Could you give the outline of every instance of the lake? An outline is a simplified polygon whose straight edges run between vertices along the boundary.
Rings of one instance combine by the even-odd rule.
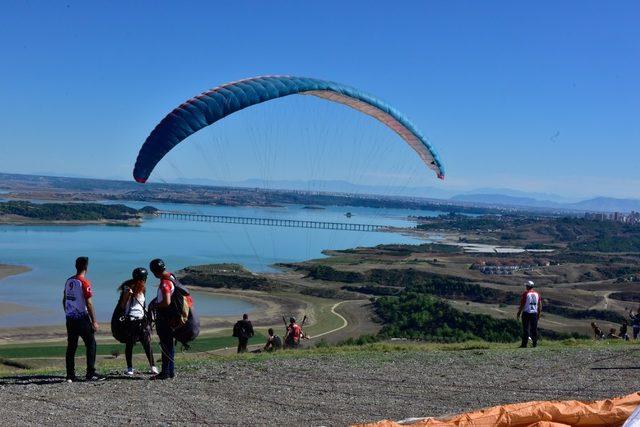
[[[83,226],[0,226],[0,263],[25,265],[31,268],[30,272],[0,280],[0,301],[11,302],[29,307],[30,311],[16,314],[0,314],[0,327],[60,324],[65,320],[61,305],[62,291],[65,280],[74,273],[74,261],[77,256],[84,255],[91,257],[88,277],[93,283],[97,316],[102,321],[108,320],[118,297],[116,289],[121,282],[130,277],[132,269],[138,266],[148,267],[149,260],[158,257],[164,259],[169,269],[173,271],[190,265],[227,262],[238,263],[255,272],[273,271],[271,265],[280,262],[290,262],[321,257],[324,249],[343,249],[387,243],[419,243],[416,238],[393,233],[340,231],[194,222],[156,218],[149,218],[138,227],[89,225]],[[327,207],[323,209],[307,209],[298,205],[273,208],[233,207],[178,204],[126,202],[128,206],[139,208],[149,204],[163,210],[182,211],[213,215],[276,218],[337,222],[346,222],[400,226],[411,225],[405,218],[410,215],[435,216],[437,212],[351,207]],[[250,312],[254,307],[246,301],[208,293],[196,293],[195,298],[199,314],[207,316],[239,315],[244,312]],[[154,296],[156,279],[150,279],[148,285],[148,300]],[[347,211],[352,213],[351,219],[344,216]]]

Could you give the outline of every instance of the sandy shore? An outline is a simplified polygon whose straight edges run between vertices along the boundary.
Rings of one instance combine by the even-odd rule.
[[[254,324],[271,326],[275,325],[279,325],[283,322],[281,317],[283,313],[298,315],[310,309],[309,304],[297,298],[293,295],[267,293],[267,292],[245,290],[217,289],[190,286],[190,290],[201,292],[210,292],[222,296],[245,300],[257,308],[251,314],[251,319]],[[225,328],[232,327],[234,323],[238,320],[242,313],[238,313],[238,316],[213,317],[202,317],[202,326],[208,329]]]
[[[10,276],[24,273],[31,270],[29,267],[23,266],[16,266],[12,265],[0,264],[0,280]],[[7,315],[19,313],[26,312],[30,310],[28,307],[13,303],[3,302],[0,301],[0,312],[5,315]]]
[[[0,280],[1,280],[9,276],[20,274],[31,270],[29,268],[25,266],[19,266],[3,264],[0,264]]]
[[[4,315],[9,315],[28,312],[32,310],[32,308],[18,304],[9,302],[0,301],[0,312]],[[19,266],[3,264],[0,264],[0,280],[10,276],[24,273],[30,271],[30,268],[23,266]],[[5,342],[4,335],[0,328],[0,342]],[[13,330],[11,335],[14,335]]]

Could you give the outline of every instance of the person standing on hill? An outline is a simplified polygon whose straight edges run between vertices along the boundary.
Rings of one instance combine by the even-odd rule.
[[[175,346],[173,336],[173,330],[170,324],[171,313],[170,308],[175,288],[174,284],[175,278],[171,273],[166,270],[164,261],[160,259],[155,259],[150,262],[149,266],[153,275],[160,280],[158,285],[157,296],[149,308],[156,312],[156,329],[160,342],[162,366],[160,373],[151,378],[155,380],[164,380],[170,378],[174,378],[175,374],[174,358],[175,356]]]
[[[133,360],[133,350],[136,342],[140,342],[145,352],[150,368],[151,374],[157,374],[159,373],[155,365],[153,353],[151,346],[151,332],[145,305],[145,287],[148,275],[147,269],[138,267],[132,271],[132,278],[126,281],[120,286],[121,296],[119,302],[120,306],[123,310],[128,331],[127,335],[128,339],[126,343],[125,354],[127,365],[126,375],[130,376],[134,375]]]
[[[82,338],[86,348],[86,358],[87,367],[85,379],[91,381],[105,379],[96,374],[95,366],[96,354],[96,348],[95,333],[99,328],[92,300],[93,295],[91,284],[86,278],[89,261],[88,257],[78,257],[75,262],[76,274],[68,279],[65,284],[62,303],[65,311],[67,335],[66,364],[66,379],[69,383],[76,381],[75,368],[75,356],[79,338]]]
[[[628,331],[628,323],[626,319],[622,321],[622,324],[620,328],[618,336],[623,339],[628,341],[629,340]]]
[[[526,291],[522,294],[517,315],[518,320],[522,314],[523,333],[522,337],[521,348],[527,348],[529,336],[533,342],[533,347],[537,347],[538,335],[538,320],[541,313],[542,306],[540,296],[534,289],[534,282],[530,280],[525,283]]]
[[[632,323],[633,339],[636,340],[640,332],[640,307],[639,309],[634,316],[632,311],[628,312]]]
[[[248,314],[243,314],[242,320],[239,320],[234,326],[233,332],[233,336],[238,338],[238,343],[237,352],[242,353],[247,352],[247,347],[249,339],[254,336],[254,332],[253,328],[252,323],[248,318]]]

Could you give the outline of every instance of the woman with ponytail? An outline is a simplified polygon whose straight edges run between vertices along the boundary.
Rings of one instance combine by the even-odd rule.
[[[130,376],[134,375],[132,359],[135,343],[139,341],[142,345],[148,360],[151,374],[155,374],[159,373],[155,365],[153,353],[151,347],[151,337],[150,324],[148,320],[145,305],[145,287],[148,274],[146,268],[136,268],[132,274],[132,278],[124,282],[119,288],[121,295],[119,303],[124,312],[125,320],[128,331],[125,352],[127,367],[125,374]]]

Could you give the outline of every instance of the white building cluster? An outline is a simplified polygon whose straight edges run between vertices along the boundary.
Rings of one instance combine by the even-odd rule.
[[[592,213],[586,213],[585,218],[587,219],[603,221],[612,221],[630,224],[640,224],[640,212],[633,211],[630,213],[623,213],[619,212],[607,213],[602,212]]]
[[[519,262],[517,261],[480,261],[475,263],[470,266],[470,269],[475,270],[479,270],[481,273],[489,275],[511,275],[518,271],[523,271],[532,270],[541,267],[547,267],[551,265],[551,261],[544,259],[538,260],[523,260]]]

